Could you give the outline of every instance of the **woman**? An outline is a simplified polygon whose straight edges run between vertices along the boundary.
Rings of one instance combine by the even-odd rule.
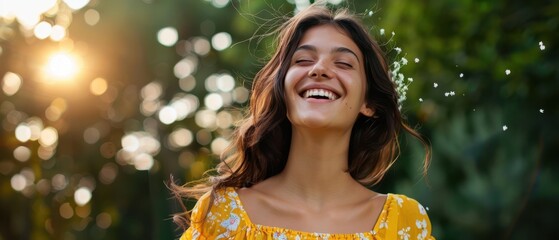
[[[280,29],[276,52],[254,79],[249,116],[237,130],[226,159],[217,168],[218,174],[193,187],[175,187],[175,191],[185,197],[194,197],[199,199],[190,216],[175,219],[187,221],[190,225],[180,239],[432,239],[430,222],[424,208],[414,200],[402,195],[377,193],[366,188],[379,182],[395,160],[398,149],[397,134],[403,129],[420,140],[426,146],[425,172],[429,161],[429,149],[420,135],[403,123],[399,110],[395,87],[389,75],[389,68],[377,43],[372,40],[360,23],[345,11],[334,13],[325,7],[313,5],[288,20]]]

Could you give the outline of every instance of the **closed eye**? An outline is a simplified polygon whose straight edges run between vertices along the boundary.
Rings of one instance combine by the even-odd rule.
[[[296,60],[295,63],[296,64],[308,64],[312,63],[312,60],[306,59],[298,59],[300,60]]]
[[[353,69],[353,65],[350,64],[345,62],[336,62],[336,65],[339,65],[345,68],[351,69],[352,67]]]

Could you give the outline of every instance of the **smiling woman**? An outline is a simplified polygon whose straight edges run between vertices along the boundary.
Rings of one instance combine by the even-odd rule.
[[[180,239],[398,239],[432,239],[430,222],[424,207],[413,199],[403,195],[377,193],[368,188],[380,181],[396,159],[398,148],[398,135],[401,130],[408,132],[425,145],[425,172],[429,162],[430,150],[421,136],[403,122],[398,106],[398,94],[383,53],[361,24],[346,11],[334,12],[322,6],[314,4],[294,16],[280,28],[276,52],[254,79],[249,116],[237,130],[232,143],[217,169],[218,175],[195,185],[173,186],[177,195],[198,198],[198,202],[191,214],[177,215],[176,221],[191,224]]]

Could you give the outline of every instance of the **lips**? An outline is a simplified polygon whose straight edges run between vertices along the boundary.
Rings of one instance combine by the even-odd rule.
[[[317,99],[322,99],[335,100],[339,98],[339,96],[335,93],[329,90],[325,89],[322,89],[314,88],[312,89],[308,89],[302,92],[301,96],[306,99],[310,98]]]

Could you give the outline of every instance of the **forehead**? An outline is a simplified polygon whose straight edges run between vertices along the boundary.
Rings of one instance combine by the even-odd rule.
[[[344,30],[335,26],[327,24],[312,27],[305,32],[300,42],[299,41],[299,46],[304,45],[311,45],[317,48],[323,48],[329,50],[332,48],[336,48],[343,47],[350,49],[358,55],[361,60],[362,58],[362,53],[357,45],[349,36]]]

